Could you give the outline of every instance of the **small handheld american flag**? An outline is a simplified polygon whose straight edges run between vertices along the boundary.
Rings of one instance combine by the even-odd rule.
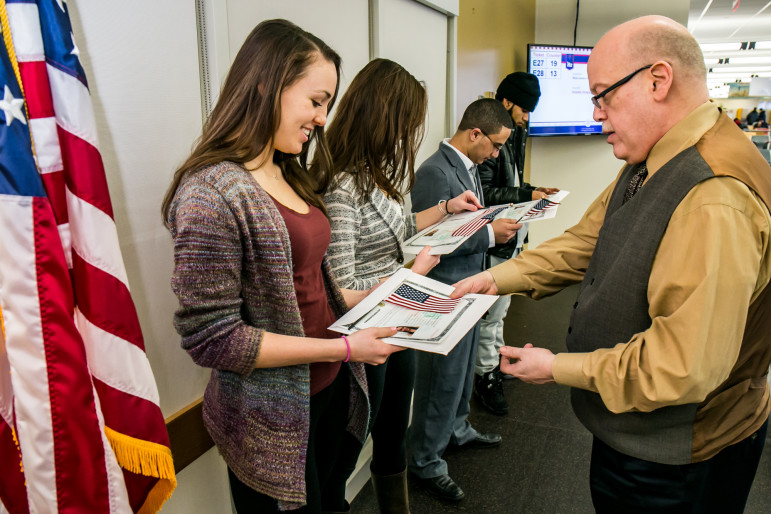
[[[534,205],[523,215],[516,222],[529,218],[550,207],[554,205],[558,205],[558,202],[554,202],[546,198],[539,201]]]
[[[384,301],[414,310],[441,313],[451,313],[457,305],[460,299],[441,298],[418,290],[406,284],[403,284]]]
[[[507,208],[505,207],[501,207],[496,209],[488,209],[479,216],[466,223],[457,229],[452,234],[452,236],[461,236],[459,237],[469,236],[473,234],[483,226],[493,221],[495,217],[501,212]]]

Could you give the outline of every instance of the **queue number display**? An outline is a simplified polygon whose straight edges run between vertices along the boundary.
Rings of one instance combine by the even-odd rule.
[[[562,60],[562,53],[542,52],[538,52],[539,55],[532,55],[530,65],[531,73],[540,79],[559,79],[561,70]]]

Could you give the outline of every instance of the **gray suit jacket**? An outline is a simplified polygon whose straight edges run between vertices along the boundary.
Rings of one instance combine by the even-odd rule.
[[[415,184],[411,191],[412,209],[415,213],[437,205],[440,200],[454,198],[466,190],[477,191],[480,202],[484,204],[484,199],[480,188],[475,188],[461,159],[452,149],[440,142],[438,151],[431,155],[417,170]],[[431,278],[450,284],[484,270],[485,266],[485,254],[489,246],[489,237],[487,227],[477,232],[451,254],[441,256],[440,263],[427,275]],[[475,179],[480,185],[480,179],[477,172]]]

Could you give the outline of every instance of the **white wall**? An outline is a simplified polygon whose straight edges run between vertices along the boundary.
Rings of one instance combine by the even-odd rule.
[[[173,261],[171,238],[161,222],[160,204],[173,173],[200,134],[203,117],[195,2],[187,0],[116,2],[81,0],[69,3],[75,37],[89,81],[115,217],[130,284],[145,337],[147,352],[158,385],[162,413],[167,417],[201,397],[210,372],[194,365],[179,345],[179,338],[171,323],[177,302],[169,287]],[[427,84],[429,95],[429,124],[422,152],[432,153],[445,133],[449,16],[457,14],[457,0],[293,0],[287,3],[270,0],[205,0],[207,26],[206,51],[212,71],[209,77],[216,98],[220,83],[246,35],[259,21],[277,17],[287,18],[326,41],[343,57],[342,93],[358,70],[370,60],[370,33],[377,34],[378,56],[394,59]],[[225,464],[214,448],[178,474],[179,487],[165,507],[163,513],[227,512],[231,511]],[[370,4],[376,9],[375,24],[370,26]]]
[[[418,79],[425,82],[428,95],[428,120],[424,139],[415,162],[420,163],[437,150],[440,141],[445,137],[445,108],[447,76],[446,72],[447,54],[447,15],[412,0],[380,0],[378,18],[380,26],[379,34],[378,57],[386,58],[397,62]]]
[[[283,2],[267,0],[220,0],[227,4],[227,31],[224,35],[228,38],[231,57],[231,62],[248,34],[260,21],[275,18],[286,18],[319,37],[342,56],[343,63],[340,92],[340,96],[355,75],[369,60],[368,2],[360,0],[327,0],[323,2],[316,0],[293,0],[289,2]],[[219,42],[224,34],[216,34]]]
[[[529,238],[531,248],[550,238],[558,235],[578,221],[591,202],[614,178],[623,164],[613,156],[611,148],[602,136],[568,136],[564,137],[533,138],[530,154],[530,183],[539,186],[554,186],[571,192],[562,205],[556,218],[531,224]],[[581,3],[576,44],[582,46],[594,46],[601,36],[615,25],[636,17],[649,14],[662,14],[686,25],[690,0],[648,0],[644,2],[621,2],[613,0],[595,0]],[[535,44],[573,44],[573,32],[575,17],[575,2],[571,0],[536,0],[536,15]]]
[[[177,302],[168,285],[173,259],[168,231],[161,225],[160,204],[169,183],[172,172],[190,150],[191,144],[201,131],[201,119],[196,27],[193,3],[184,1],[160,2],[141,0],[130,3],[110,3],[97,0],[81,0],[69,3],[75,37],[88,78],[97,124],[102,154],[115,213],[115,219],[132,293],[144,334],[147,354],[153,368],[160,393],[161,409],[166,417],[198,397],[209,376],[208,371],[195,366],[179,346],[179,339],[170,321]]]

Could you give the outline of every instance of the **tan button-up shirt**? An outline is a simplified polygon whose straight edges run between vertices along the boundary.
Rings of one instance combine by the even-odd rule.
[[[673,213],[654,260],[648,286],[650,328],[611,348],[585,353],[561,353],[553,360],[553,376],[558,383],[599,393],[611,412],[648,411],[668,405],[700,402],[727,378],[740,350],[749,304],[755,300],[771,278],[771,219],[768,209],[758,196],[743,183],[731,177],[719,177],[701,182],[690,191]],[[501,293],[520,293],[537,299],[552,294],[571,284],[581,281],[589,263],[615,184],[614,180],[592,204],[579,223],[561,235],[490,270]],[[709,102],[698,108],[672,128],[652,149],[647,160],[649,178],[679,152],[695,144],[716,122],[720,111]]]

